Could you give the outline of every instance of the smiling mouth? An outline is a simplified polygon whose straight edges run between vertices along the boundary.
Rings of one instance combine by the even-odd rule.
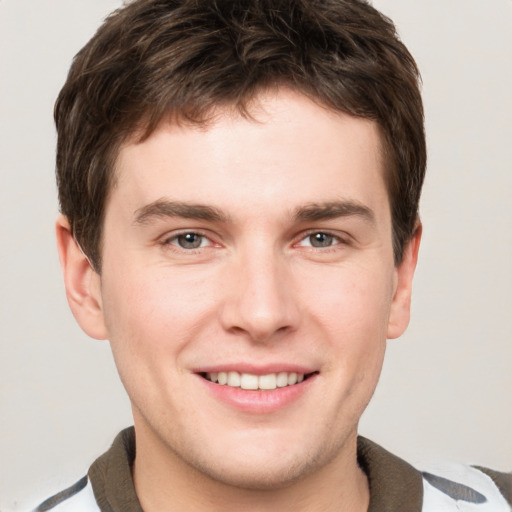
[[[299,384],[318,372],[314,372],[309,374],[304,374],[292,372],[286,372],[272,373],[264,375],[258,375],[247,373],[241,373],[234,371],[229,372],[207,373],[201,373],[201,376],[210,382],[246,390],[259,390],[263,391],[274,390],[278,388],[282,388]]]

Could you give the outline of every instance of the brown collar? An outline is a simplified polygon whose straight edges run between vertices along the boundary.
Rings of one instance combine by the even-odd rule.
[[[388,452],[376,444],[362,437],[358,437],[358,463],[368,477],[370,488],[370,503],[368,512],[421,512],[423,495],[422,474],[404,461]],[[92,484],[96,500],[102,512],[143,512],[135,491],[131,474],[131,466],[135,457],[135,433],[132,426],[118,434],[111,448],[94,462],[89,471],[89,477]]]
[[[131,466],[135,458],[135,435],[134,428],[130,427],[120,432],[115,439],[110,449],[95,461],[89,469],[88,475],[91,482],[96,500],[101,512],[143,512],[135,491],[131,473]]]
[[[359,465],[367,475],[370,488],[370,502],[368,512],[421,512],[423,499],[423,485],[421,473],[403,460],[390,453],[371,441],[359,436],[357,449]]]

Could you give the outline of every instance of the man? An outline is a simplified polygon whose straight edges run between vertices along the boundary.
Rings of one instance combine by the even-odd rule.
[[[377,384],[387,339],[401,336],[408,324],[412,280],[422,233],[417,209],[426,162],[422,107],[415,62],[395,34],[393,23],[359,0],[289,1],[136,1],[113,14],[76,58],[56,106],[58,137],[57,173],[62,214],[57,223],[58,244],[70,307],[83,330],[94,338],[109,339],[117,366],[133,406],[134,428],[121,433],[110,450],[93,464],[87,477],[40,506],[38,510],[167,511],[185,510],[404,511],[510,509],[510,477],[486,469],[458,468],[423,474],[369,441],[357,437],[357,424]]]

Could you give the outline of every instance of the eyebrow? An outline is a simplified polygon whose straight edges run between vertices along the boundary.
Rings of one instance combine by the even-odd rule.
[[[135,211],[135,224],[146,224],[157,218],[178,217],[216,222],[227,222],[228,218],[225,214],[216,208],[204,205],[177,201],[173,201],[165,199],[159,199]]]
[[[135,224],[149,224],[153,219],[169,217],[177,217],[227,223],[230,219],[225,213],[215,207],[199,204],[163,199],[159,199],[135,211]],[[294,219],[302,222],[334,219],[341,217],[357,216],[370,223],[375,224],[375,216],[372,210],[366,206],[357,202],[349,200],[341,200],[322,203],[311,203],[295,209]]]
[[[375,214],[370,208],[358,202],[350,200],[341,200],[322,203],[311,203],[297,209],[294,216],[301,221],[312,221],[327,220],[342,217],[360,217],[371,224],[375,224]]]

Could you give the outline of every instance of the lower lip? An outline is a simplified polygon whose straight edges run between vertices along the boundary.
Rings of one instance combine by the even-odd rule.
[[[247,390],[214,383],[200,376],[198,376],[214,397],[231,407],[243,412],[254,414],[267,414],[279,411],[289,406],[303,396],[311,386],[314,380],[316,380],[317,374],[313,374],[300,383],[272,390],[259,391],[255,390]]]

